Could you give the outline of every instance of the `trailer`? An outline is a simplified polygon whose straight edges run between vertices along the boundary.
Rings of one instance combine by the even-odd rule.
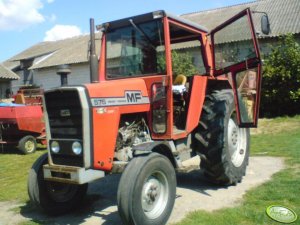
[[[42,97],[42,90],[36,89],[20,88],[20,89],[14,98],[16,103],[0,103],[0,143],[2,146],[7,145],[11,145],[15,146],[24,154],[29,154],[35,152],[38,144],[46,145],[45,132],[45,125],[43,120]]]

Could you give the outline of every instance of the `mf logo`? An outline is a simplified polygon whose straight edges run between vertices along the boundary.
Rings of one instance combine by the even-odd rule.
[[[142,98],[141,92],[135,91],[129,91],[125,93],[126,98],[128,103],[134,103],[139,102],[143,99]]]
[[[63,117],[70,117],[71,115],[71,113],[69,109],[64,109],[60,110],[60,116]]]

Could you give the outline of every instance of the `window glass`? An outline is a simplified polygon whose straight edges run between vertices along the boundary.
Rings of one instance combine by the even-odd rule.
[[[255,108],[257,103],[256,104],[257,88],[257,74],[258,76],[257,68],[253,69],[251,69],[237,73],[235,77],[236,77],[236,81],[239,105],[241,118],[241,122],[244,123],[253,123],[254,121]]]
[[[251,58],[255,58],[256,54],[254,44],[252,38],[251,29],[248,21],[248,17],[246,15],[241,18],[230,24],[214,34],[214,40],[215,62],[215,66],[217,70],[223,69],[227,67],[244,61]]]
[[[133,25],[108,31],[106,37],[106,72],[108,78],[119,78],[152,74],[160,74],[165,73],[165,69],[159,65],[165,61],[165,54],[163,28],[161,20],[154,20],[149,22]]]
[[[154,133],[159,134],[163,134],[166,132],[167,126],[167,99],[166,92],[165,88],[162,83],[154,83],[152,87],[152,126]]]
[[[197,74],[205,74],[206,70],[204,64],[201,49],[200,34],[194,33],[172,24],[170,24],[171,52],[172,50],[172,63],[173,75],[176,76],[182,74],[188,77]]]

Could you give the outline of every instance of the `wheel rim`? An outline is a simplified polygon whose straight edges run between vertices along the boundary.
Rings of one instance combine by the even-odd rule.
[[[78,187],[74,185],[70,184],[59,183],[57,182],[52,182],[48,181],[47,184],[47,190],[51,198],[56,202],[61,202],[61,203],[70,201],[76,194],[77,190]]]
[[[169,191],[169,187],[166,175],[159,171],[155,171],[147,178],[143,186],[142,191],[142,197],[141,199],[142,203],[142,207],[146,216],[151,219],[154,219],[160,216],[164,211],[166,207],[168,201]]]
[[[247,136],[246,129],[244,128],[239,128],[235,121],[231,118],[230,117],[228,124],[228,146],[229,152],[231,159],[231,161],[235,167],[240,167],[242,164],[245,158],[246,154],[247,140]]]
[[[33,141],[31,140],[27,140],[24,145],[26,152],[33,152],[35,148],[35,145]]]

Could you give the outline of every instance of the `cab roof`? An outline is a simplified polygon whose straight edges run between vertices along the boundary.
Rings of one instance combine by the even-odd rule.
[[[135,23],[141,23],[150,21],[156,19],[167,17],[174,20],[202,31],[207,32],[208,32],[208,29],[196,23],[183,18],[166,12],[163,10],[158,10],[160,11],[156,11],[144,14],[126,18],[105,23],[102,24],[97,26],[98,31],[99,30],[108,30],[106,29],[112,30],[123,27],[130,26],[130,20],[131,20]]]

